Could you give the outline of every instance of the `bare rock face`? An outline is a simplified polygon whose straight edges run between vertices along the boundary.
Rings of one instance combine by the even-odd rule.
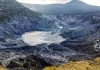
[[[0,17],[1,15],[0,19],[0,23],[5,21],[9,21],[7,22],[11,21],[11,18],[22,17],[26,17],[30,16],[30,18],[34,17],[38,14],[37,13],[30,10],[25,7],[21,4],[19,3],[15,0],[0,0]]]
[[[11,61],[7,67],[8,69],[13,70],[31,70],[29,69],[34,70],[42,70],[44,67],[50,65],[48,64],[44,61],[44,60],[39,58],[35,56],[28,56],[24,58],[20,58],[20,57],[15,59]]]

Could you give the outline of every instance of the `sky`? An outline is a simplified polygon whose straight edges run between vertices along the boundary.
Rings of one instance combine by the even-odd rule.
[[[17,0],[17,1],[26,3],[37,4],[46,4],[59,3],[65,3],[69,0]]]
[[[24,3],[37,4],[49,4],[62,3],[63,4],[70,1],[71,0],[16,0],[19,2]],[[93,5],[100,6],[100,0],[80,0],[88,4]]]

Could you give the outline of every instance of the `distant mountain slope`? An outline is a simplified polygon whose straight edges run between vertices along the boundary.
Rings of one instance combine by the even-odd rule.
[[[38,13],[32,11],[28,9],[21,4],[19,3],[15,0],[0,0],[0,22],[5,21],[3,20],[8,20],[12,17],[21,16],[23,16],[30,17],[28,16],[32,17],[36,17]]]
[[[81,1],[77,0],[73,0],[65,4],[52,4],[46,5],[32,4],[22,4],[25,6],[31,9],[32,10],[36,10],[34,11],[40,12],[46,14],[70,14],[75,13],[88,12],[99,11],[100,9],[100,7],[89,5]]]

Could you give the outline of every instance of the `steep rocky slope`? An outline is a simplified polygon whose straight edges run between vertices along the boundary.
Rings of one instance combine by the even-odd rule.
[[[47,65],[58,65],[63,63],[67,63],[70,60],[75,60],[73,61],[79,60],[90,59],[96,56],[100,53],[100,47],[94,45],[99,45],[100,31],[100,12],[91,12],[75,14],[63,15],[42,15],[38,13],[32,11],[25,7],[21,4],[13,0],[9,0],[0,2],[0,25],[0,61],[3,65],[3,66],[7,67],[11,70],[11,69],[15,69],[15,70],[19,68],[20,69],[26,70],[30,68],[31,67],[33,68],[34,67],[38,70],[37,68],[39,67],[40,69]],[[22,35],[26,33],[27,32],[35,32],[33,31],[38,31],[51,32],[51,34],[49,35],[45,35],[45,37],[56,34],[64,38],[66,40],[58,44],[49,44],[49,45],[43,42],[43,44],[40,44],[36,46],[31,46],[24,42],[23,43]],[[12,66],[12,64],[13,62],[14,66]],[[27,63],[28,67],[26,67],[26,65]],[[30,57],[30,60],[27,59]],[[32,67],[32,64],[33,65],[35,66]],[[32,56],[32,57],[29,56],[33,55]],[[39,59],[37,60],[36,60],[35,59]],[[22,62],[19,61],[21,60]],[[52,38],[51,40],[53,40]],[[34,60],[34,56],[35,58]],[[41,62],[42,61],[44,62]],[[37,65],[39,66],[36,66]]]

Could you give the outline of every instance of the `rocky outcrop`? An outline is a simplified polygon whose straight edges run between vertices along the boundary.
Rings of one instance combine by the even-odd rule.
[[[44,60],[39,58],[36,56],[29,56],[22,58],[20,57],[12,60],[7,66],[8,69],[13,70],[42,70],[45,66],[49,66],[49,64],[44,61]]]

